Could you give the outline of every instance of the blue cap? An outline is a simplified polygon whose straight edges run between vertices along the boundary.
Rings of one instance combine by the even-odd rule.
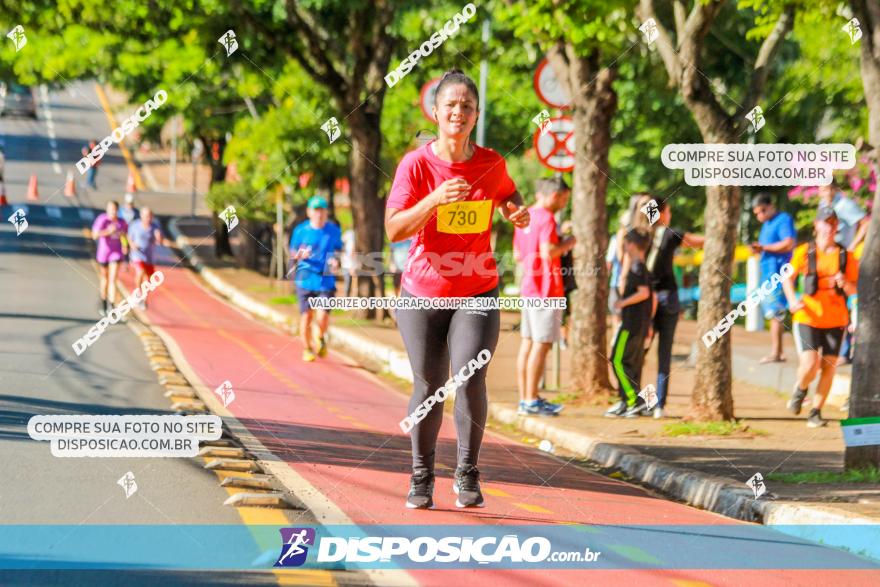
[[[308,200],[307,207],[311,209],[330,208],[326,199],[320,196],[313,196]]]

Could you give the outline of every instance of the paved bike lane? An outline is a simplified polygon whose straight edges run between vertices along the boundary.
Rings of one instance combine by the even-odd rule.
[[[230,380],[237,397],[228,408],[263,444],[345,513],[355,524],[440,525],[586,524],[604,526],[675,525],[729,526],[746,525],[731,519],[658,498],[637,487],[584,470],[557,458],[488,432],[481,453],[480,465],[488,508],[462,511],[455,507],[451,488],[455,457],[454,420],[446,413],[439,443],[435,511],[405,510],[410,461],[409,440],[397,425],[407,410],[407,398],[337,352],[313,363],[302,363],[299,340],[248,317],[209,291],[188,268],[164,266],[165,281],[149,298],[148,320],[172,337],[201,382],[212,390],[225,380]],[[606,584],[634,581],[639,585],[732,585],[750,580],[766,584],[811,584],[823,578],[853,585],[875,583],[880,575],[874,570],[562,570],[543,571],[491,569],[487,567],[476,570],[407,570],[421,584],[446,584],[459,581],[510,584],[571,585],[573,581]],[[634,567],[653,559],[651,542],[604,553]],[[767,530],[769,540],[786,538]],[[831,557],[837,551],[815,547]],[[804,549],[803,557],[822,556]],[[748,557],[748,546],[743,544],[743,557]],[[121,279],[130,287],[130,274]],[[694,542],[695,556],[701,547]]]

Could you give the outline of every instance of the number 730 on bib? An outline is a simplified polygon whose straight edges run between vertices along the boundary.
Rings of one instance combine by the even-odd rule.
[[[437,217],[437,228],[439,232],[455,234],[471,234],[480,233],[488,230],[491,218],[492,206],[491,200],[457,202],[443,205],[438,208]]]

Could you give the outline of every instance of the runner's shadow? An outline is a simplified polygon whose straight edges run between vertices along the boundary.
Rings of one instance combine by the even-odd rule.
[[[279,459],[293,464],[326,465],[349,468],[353,471],[377,471],[408,474],[411,470],[411,440],[398,431],[390,434],[346,428],[297,424],[275,421],[239,418],[240,422],[270,451]],[[483,444],[480,456],[480,467],[483,479],[493,482],[563,489],[574,489],[651,498],[650,494],[639,488],[597,475],[528,447],[489,441]],[[437,446],[437,477],[451,479],[456,463],[457,445],[453,439],[439,439]]]

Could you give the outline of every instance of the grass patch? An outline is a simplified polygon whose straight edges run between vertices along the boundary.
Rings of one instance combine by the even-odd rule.
[[[291,295],[275,297],[270,299],[268,303],[275,305],[292,305],[297,303],[297,299],[296,295],[292,294]]]
[[[839,472],[833,471],[823,471],[792,473],[771,473],[767,475],[768,480],[797,484],[821,484],[844,483],[880,483],[880,468],[873,467],[863,470],[852,470]]]
[[[563,404],[576,401],[580,398],[580,394],[572,393],[567,393],[563,392],[556,395],[550,400],[554,403],[558,403]]]
[[[743,421],[736,421],[698,422],[675,422],[664,425],[662,435],[674,437],[685,436],[725,436],[746,434],[751,435],[767,435],[765,431],[752,428],[742,422]]]

